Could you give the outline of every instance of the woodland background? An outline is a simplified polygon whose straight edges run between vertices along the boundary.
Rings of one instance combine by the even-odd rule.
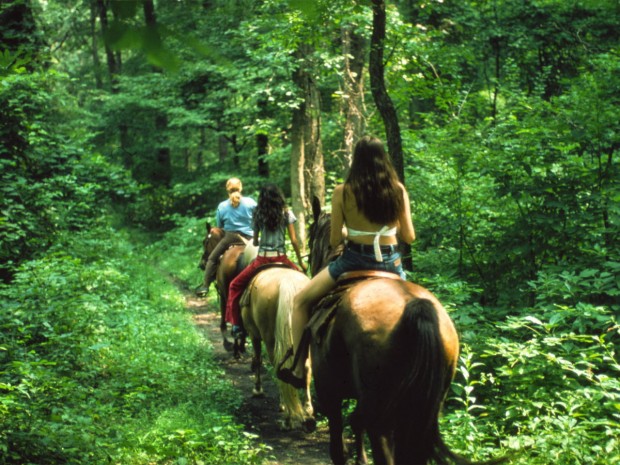
[[[169,275],[196,286],[204,225],[224,195],[224,180],[233,175],[243,178],[245,194],[253,197],[266,179],[283,187],[297,216],[303,238],[312,195],[328,205],[331,189],[345,175],[354,142],[363,133],[382,136],[409,191],[418,239],[410,249],[408,277],[434,291],[451,313],[462,338],[461,363],[442,418],[442,433],[455,450],[477,459],[521,449],[515,464],[620,464],[620,329],[617,318],[620,307],[620,172],[620,4],[615,0],[316,0],[141,0],[2,0],[0,14],[0,464],[104,463],[145,464],[258,464],[269,456],[269,448],[244,430],[235,414],[241,398],[210,359],[210,347],[197,335]],[[385,39],[380,27],[385,10]]]

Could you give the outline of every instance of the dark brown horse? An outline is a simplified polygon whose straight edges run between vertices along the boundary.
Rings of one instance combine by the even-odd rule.
[[[374,464],[426,465],[432,461],[437,465],[471,463],[448,450],[440,434],[438,420],[444,398],[454,375],[459,353],[459,341],[454,325],[443,306],[431,292],[420,286],[403,280],[385,277],[369,277],[340,285],[317,306],[325,313],[325,301],[331,302],[330,317],[319,327],[312,327],[313,322],[320,313],[316,313],[308,326],[313,329],[310,347],[318,410],[327,416],[330,433],[330,455],[334,464],[345,464],[346,456],[343,440],[342,400],[352,398],[357,400],[351,423],[355,436],[358,465],[367,463],[363,443],[364,432],[369,436]],[[315,271],[321,269],[333,254],[329,248],[329,217],[314,203],[314,223],[310,231],[310,261]]]
[[[225,318],[226,306],[229,286],[231,281],[236,277],[245,265],[243,255],[246,245],[240,238],[240,243],[231,245],[220,257],[216,273],[216,288],[218,293],[220,309],[220,328],[224,346],[227,350],[236,352],[242,348],[235,346],[234,342],[229,338],[227,324]],[[207,222],[207,234],[203,242],[203,255],[201,260],[201,264],[206,261],[210,254],[223,237],[225,233],[223,229],[216,227],[211,227]]]

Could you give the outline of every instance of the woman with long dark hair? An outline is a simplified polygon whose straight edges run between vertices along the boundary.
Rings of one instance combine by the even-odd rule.
[[[287,231],[298,262],[305,272],[306,266],[302,260],[298,242],[296,236],[294,225],[296,218],[291,210],[287,208],[284,196],[279,187],[273,184],[266,184],[261,188],[253,219],[253,244],[258,247],[258,256],[230,283],[226,311],[226,320],[233,325],[233,335],[236,336],[242,329],[239,301],[247,285],[256,273],[256,269],[262,265],[275,262],[284,263],[294,269],[298,269],[296,265],[287,258],[286,251],[286,233]]]
[[[375,137],[365,136],[355,146],[351,168],[345,182],[334,189],[332,197],[331,226],[330,244],[334,248],[347,238],[343,254],[318,273],[295,298],[294,324],[304,324],[309,320],[309,307],[333,289],[339,276],[348,271],[361,270],[378,270],[392,272],[405,279],[397,244],[398,239],[406,243],[411,243],[415,238],[415,232],[412,221],[409,199],[406,189],[399,180],[381,141]],[[304,378],[303,367],[297,366],[290,369],[282,369],[277,373],[280,379],[294,385],[301,385]],[[299,347],[299,341],[294,341],[297,351],[308,351],[308,346]],[[304,353],[297,359],[305,360],[308,353]]]

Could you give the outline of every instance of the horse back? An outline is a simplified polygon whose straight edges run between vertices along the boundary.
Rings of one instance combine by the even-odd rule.
[[[238,263],[244,251],[245,245],[233,245],[225,251],[221,257],[216,273],[216,278],[219,290],[220,288],[224,294],[227,294],[229,284],[239,273],[241,271],[238,266]]]
[[[265,268],[258,272],[249,284],[242,299],[242,317],[247,330],[261,336],[265,341],[273,341],[275,324],[281,288],[283,282],[297,291],[303,287],[309,280],[305,274],[287,267],[276,266]]]
[[[428,307],[435,314],[446,366],[453,372],[458,356],[458,337],[452,321],[443,307],[433,294],[421,286],[406,281],[380,278],[361,281],[353,284],[345,291],[325,333],[323,340],[313,343],[313,368],[316,380],[339,379],[337,388],[343,397],[361,398],[361,396],[384,395],[391,385],[384,383],[386,379],[392,376],[400,355],[415,352],[416,346],[395,338],[397,330],[402,324],[407,306],[413,301],[423,299],[431,303]]]

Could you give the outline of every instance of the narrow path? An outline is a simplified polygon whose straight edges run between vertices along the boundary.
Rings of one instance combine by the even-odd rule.
[[[206,301],[195,296],[186,286],[179,285],[185,296],[187,309],[193,314],[193,320],[213,345],[215,358],[233,382],[245,396],[240,421],[247,426],[249,432],[258,435],[260,442],[271,447],[270,459],[264,465],[331,465],[328,449],[329,441],[328,429],[325,421],[321,422],[314,433],[305,433],[301,431],[282,431],[277,424],[280,417],[276,384],[268,371],[264,367],[263,386],[266,395],[257,398],[252,396],[253,378],[250,368],[251,357],[247,355],[237,362],[223,347],[219,327],[219,311],[216,300]]]

